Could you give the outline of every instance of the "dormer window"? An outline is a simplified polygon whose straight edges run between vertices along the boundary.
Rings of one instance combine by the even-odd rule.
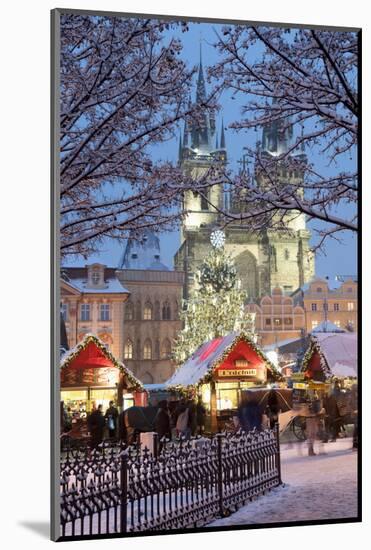
[[[161,255],[158,254],[154,255],[155,260],[160,260],[160,256]]]
[[[139,256],[135,253],[134,252],[131,256],[132,259],[137,259],[138,257]]]
[[[100,272],[98,271],[94,271],[92,274],[92,284],[95,285],[99,285],[100,281]]]

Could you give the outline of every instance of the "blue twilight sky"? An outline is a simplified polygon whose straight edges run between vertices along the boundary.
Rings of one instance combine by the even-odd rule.
[[[332,281],[337,274],[353,275],[357,273],[357,240],[350,232],[343,232],[342,244],[329,239],[326,246],[326,254],[316,254],[316,274],[323,277],[328,276]],[[184,45],[182,56],[190,65],[199,65],[200,39],[202,43],[202,54],[204,70],[218,61],[218,51],[211,45],[217,41],[215,32],[221,29],[222,25],[205,23],[191,23],[188,32],[178,34]],[[226,142],[229,165],[234,170],[238,169],[237,161],[242,157],[244,146],[253,147],[257,140],[261,140],[261,133],[253,130],[235,132],[231,129],[226,129]],[[92,256],[87,260],[79,258],[65,262],[69,265],[84,265],[93,261],[98,261],[110,266],[117,266],[125,244],[117,241],[107,241],[99,255]],[[231,94],[225,92],[220,101],[222,108],[217,117],[217,130],[220,137],[221,120],[223,116],[225,128],[234,121],[239,119],[241,115],[241,107],[247,99],[237,95],[232,101]],[[160,234],[162,253],[162,261],[170,267],[173,267],[173,257],[180,244],[179,231]],[[178,155],[178,139],[173,139],[154,148],[153,153],[154,160],[167,160],[176,162]],[[315,163],[321,173],[331,173],[333,166],[326,166],[326,160],[315,151],[306,150],[309,160]],[[349,157],[342,159],[342,166],[337,165],[335,170],[354,170],[357,155],[353,154],[353,158]],[[318,222],[310,222],[307,227],[319,227]],[[339,209],[340,216],[345,210]],[[184,128],[180,126],[179,132]],[[174,31],[168,34],[174,35]],[[193,81],[196,82],[196,74]]]

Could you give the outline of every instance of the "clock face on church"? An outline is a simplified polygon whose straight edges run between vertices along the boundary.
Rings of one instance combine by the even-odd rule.
[[[224,232],[220,230],[215,230],[217,231],[212,232],[210,237],[210,241],[213,247],[214,247],[218,249],[223,247],[225,243],[225,236]]]

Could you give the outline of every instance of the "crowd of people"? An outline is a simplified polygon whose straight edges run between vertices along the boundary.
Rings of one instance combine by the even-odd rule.
[[[301,403],[303,407],[299,415],[305,418],[305,432],[308,448],[308,456],[316,456],[314,445],[316,439],[325,442],[333,442],[345,432],[345,420],[347,416],[354,425],[353,434],[353,449],[358,449],[357,394],[357,387],[356,383],[349,390],[342,389],[336,381],[329,392],[321,396],[315,391],[309,391],[301,396]],[[200,396],[198,400],[190,399],[182,399],[176,402],[163,400],[158,403],[153,425],[153,429],[158,435],[161,447],[163,438],[170,440],[179,437],[188,439],[192,436],[204,434],[207,412]],[[103,407],[100,403],[87,415],[85,411],[72,413],[69,408],[63,408],[62,420],[63,424],[63,434],[68,435],[72,438],[80,432],[83,426],[93,448],[97,447],[103,440],[105,436],[110,439],[120,437],[120,425],[124,426],[123,412],[119,416],[119,412],[113,401],[110,401],[107,410],[103,412]],[[266,427],[273,428],[279,419],[280,408],[276,392],[271,391],[263,408],[258,402],[251,398],[242,400],[238,408],[237,414],[233,419],[233,429],[241,429],[245,431],[260,430]]]

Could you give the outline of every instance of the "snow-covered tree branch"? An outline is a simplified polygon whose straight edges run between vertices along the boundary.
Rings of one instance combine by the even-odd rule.
[[[169,187],[169,182],[181,184],[181,172],[167,162],[153,162],[153,153],[156,146],[174,137],[178,122],[186,116],[197,116],[188,100],[194,69],[188,69],[179,56],[182,47],[180,41],[172,36],[171,29],[181,29],[183,25],[151,19],[80,16],[63,15],[61,19],[61,44],[60,151],[61,249],[62,256],[78,254],[86,255],[97,250],[101,241],[106,237],[119,238],[127,236],[129,230],[138,232],[145,227],[170,228],[179,214],[179,192]]]
[[[222,32],[217,35],[216,47],[221,55],[221,61],[208,71],[210,77],[223,82],[224,88],[232,91],[233,97],[240,96],[244,102],[241,119],[229,125],[241,134],[248,129],[276,128],[279,138],[290,137],[285,147],[268,154],[270,144],[258,143],[256,148],[245,148],[246,158],[254,169],[246,169],[237,176],[226,174],[226,178],[239,201],[243,212],[223,211],[226,221],[240,219],[256,230],[272,222],[272,214],[275,210],[274,223],[285,228],[287,211],[307,214],[309,219],[317,219],[327,224],[329,237],[342,230],[357,231],[356,205],[358,184],[356,167],[358,120],[357,66],[358,60],[358,37],[356,32],[331,31],[237,26],[224,26]],[[321,243],[325,234],[322,230]],[[277,208],[282,214],[277,216]],[[321,160],[319,169],[317,159]]]

